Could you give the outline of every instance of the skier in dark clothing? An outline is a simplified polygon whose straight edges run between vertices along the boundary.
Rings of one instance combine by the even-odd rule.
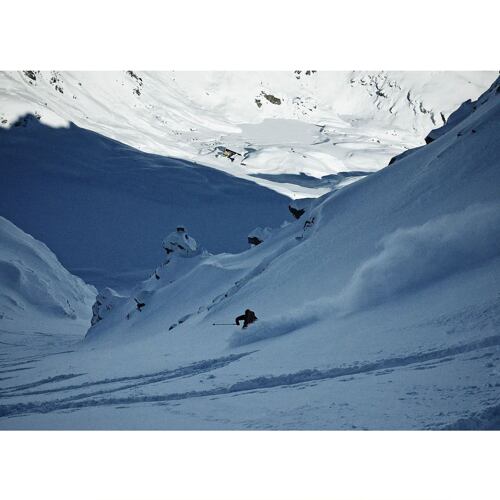
[[[246,329],[249,325],[253,323],[258,319],[253,311],[249,309],[247,309],[244,314],[239,316],[235,319],[235,322],[239,327],[240,321],[243,321],[243,329]]]

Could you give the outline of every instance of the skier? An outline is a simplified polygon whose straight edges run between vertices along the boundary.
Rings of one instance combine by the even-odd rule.
[[[177,254],[181,256],[187,257],[197,252],[197,244],[196,240],[188,235],[185,226],[178,226],[175,232],[170,233],[163,241],[163,247],[168,255],[175,252]]]
[[[244,314],[239,316],[235,319],[235,322],[239,327],[240,321],[243,321],[243,329],[246,329],[249,325],[253,323],[258,319],[255,314],[255,312],[249,309],[246,309]]]

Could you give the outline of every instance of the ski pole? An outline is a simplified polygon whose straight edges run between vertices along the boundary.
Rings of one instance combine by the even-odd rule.
[[[236,326],[236,324],[234,323],[213,323],[212,326]]]

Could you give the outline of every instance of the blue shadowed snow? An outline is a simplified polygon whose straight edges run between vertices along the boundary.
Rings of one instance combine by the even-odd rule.
[[[277,226],[288,217],[287,198],[263,187],[216,170],[186,161],[145,153],[72,124],[69,128],[52,128],[42,125],[32,116],[23,120],[27,125],[0,131],[0,150],[2,182],[0,186],[0,213],[27,232],[49,245],[68,269],[95,284],[116,286],[135,283],[139,279],[146,277],[163,258],[162,239],[179,224],[184,224],[202,247],[212,252],[235,252],[247,249],[247,233],[258,225]]]
[[[308,204],[302,218],[294,221],[284,208],[289,223],[278,228],[267,220],[259,226],[275,226],[261,244],[238,254],[173,255],[168,263],[155,262],[157,274],[139,282],[128,294],[113,295],[110,310],[90,329],[84,341],[70,352],[63,338],[54,338],[54,347],[29,360],[25,347],[11,346],[0,367],[6,378],[1,389],[0,428],[291,429],[393,429],[498,428],[500,373],[500,241],[500,91],[500,79],[473,106],[471,112],[429,144],[399,157],[391,166]],[[248,307],[260,318],[246,330],[234,328],[233,321]],[[184,172],[186,163],[163,159],[167,164]],[[202,246],[203,239],[188,222],[182,221]],[[135,196],[140,179],[136,176],[137,185],[124,185]],[[117,143],[103,142],[118,155]],[[149,192],[134,198],[149,201]],[[8,332],[7,342],[20,337]],[[198,186],[197,166],[193,182]],[[112,179],[120,186],[118,173]],[[305,220],[315,221],[304,228]]]

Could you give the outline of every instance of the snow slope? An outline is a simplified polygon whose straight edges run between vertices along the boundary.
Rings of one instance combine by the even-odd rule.
[[[500,428],[500,117],[500,79],[431,143],[398,156],[390,166],[311,203],[302,218],[275,229],[262,244],[238,254],[211,254],[207,252],[188,258],[176,258],[156,269],[158,274],[140,283],[89,331],[82,345],[66,355],[38,360],[3,386],[0,424],[2,428],[190,428],[356,429]],[[215,323],[230,323],[247,308],[254,310],[260,320],[245,332],[233,326],[211,326]],[[134,298],[146,304],[138,312]]]
[[[176,157],[199,162],[267,186],[291,197],[320,196],[329,190],[325,185],[307,189],[300,183],[291,182],[283,183],[281,178],[251,177],[256,174],[275,175],[304,173],[314,178],[346,171],[375,171],[385,166],[392,157],[411,147],[419,145],[430,130],[442,124],[451,112],[467,99],[476,99],[495,79],[495,72],[390,72],[378,71],[324,72],[309,71],[271,72],[50,72],[25,71],[0,73],[0,127],[10,127],[26,114],[37,115],[43,123],[54,126],[67,125],[71,122],[146,152]],[[226,146],[242,155],[232,162],[218,154]]]
[[[213,252],[240,251],[248,247],[247,233],[255,227],[264,224],[279,225],[287,215],[287,198],[256,184],[192,162],[145,153],[74,125],[56,128],[46,126],[31,115],[22,118],[22,125],[8,129],[0,129],[0,150],[2,181],[0,185],[0,212],[21,227],[50,246],[69,270],[97,286],[127,286],[151,274],[164,255],[162,239],[180,224],[186,225],[201,247]]]
[[[60,263],[47,246],[28,235],[4,218],[0,216],[0,326],[2,333],[3,344],[9,345],[17,340],[22,339],[22,334],[33,329],[80,334],[90,326],[89,308],[95,300],[96,290],[92,287],[87,285],[79,278],[70,274]]]

